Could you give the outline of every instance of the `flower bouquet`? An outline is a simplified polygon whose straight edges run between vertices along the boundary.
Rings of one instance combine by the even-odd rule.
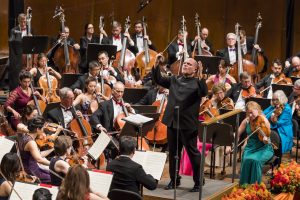
[[[255,183],[257,184],[246,185],[239,187],[235,187],[230,194],[226,195],[227,196],[222,197],[222,200],[270,200],[272,199],[272,195],[271,194],[267,189],[264,183],[259,184]]]

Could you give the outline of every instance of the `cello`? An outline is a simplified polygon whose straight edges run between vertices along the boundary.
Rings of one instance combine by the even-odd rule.
[[[137,54],[136,59],[137,68],[139,69],[139,72],[142,78],[151,71],[153,65],[154,65],[157,52],[151,49],[149,49],[148,41],[149,40],[145,38],[143,39],[144,43],[144,51],[141,52]],[[142,21],[143,29],[143,34],[144,36],[147,35],[147,29],[146,31],[147,25],[146,20],[144,16]]]
[[[253,47],[251,54],[251,56],[248,52],[244,57],[245,59],[253,62],[256,66],[256,72],[257,74],[262,73],[263,70],[265,65],[265,60],[262,54],[258,52],[257,53],[257,49]],[[258,13],[257,22],[255,28],[256,26],[256,30],[254,40],[254,45],[257,44],[258,38],[259,29],[262,27],[262,18],[260,14],[261,13]]]
[[[32,83],[30,83],[30,87],[32,91],[33,98],[34,99],[30,101],[26,104],[33,105],[35,105],[37,109],[39,117],[40,116],[42,116],[42,114],[44,111],[46,107],[46,103],[42,100],[38,100],[36,96],[34,94],[35,90]]]
[[[55,65],[59,70],[60,74],[69,73],[77,73],[79,72],[78,67],[80,60],[80,56],[79,51],[75,50],[72,46],[67,44],[67,38],[65,38],[64,40],[63,38],[63,43],[62,47],[61,44],[56,50],[54,54],[53,60]],[[64,10],[60,7],[55,10],[55,16],[53,17],[60,16],[61,28],[62,33],[65,33],[65,19]]]

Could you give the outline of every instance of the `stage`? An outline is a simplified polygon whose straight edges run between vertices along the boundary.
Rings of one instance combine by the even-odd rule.
[[[202,199],[211,200],[221,199],[223,195],[228,193],[231,192],[232,188],[238,184],[239,183],[232,183],[227,181],[215,180],[206,178],[206,182],[203,188],[203,192]],[[150,191],[144,188],[143,194],[144,192],[143,199],[146,200],[167,200],[174,199],[174,190],[164,190],[164,187],[168,184],[169,180],[169,178],[162,178],[159,182],[157,189],[153,191]],[[177,188],[177,192],[176,199],[181,200],[194,200],[199,199],[199,194],[198,192],[194,193],[189,192],[189,191],[194,185],[194,181],[193,183],[192,177],[184,176],[182,176],[181,183],[181,185]]]

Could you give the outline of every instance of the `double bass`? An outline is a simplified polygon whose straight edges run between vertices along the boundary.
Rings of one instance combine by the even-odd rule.
[[[149,49],[148,40],[144,38],[143,40],[144,44],[144,51],[141,52],[137,54],[136,59],[137,68],[139,69],[139,74],[140,72],[141,77],[143,77],[151,71],[152,67],[155,63],[155,59],[157,54],[157,52],[151,49]],[[143,34],[144,36],[147,35],[147,25],[145,17],[144,16],[142,22],[143,30]]]
[[[75,50],[72,46],[67,44],[67,38],[66,38],[64,39],[63,40],[63,45],[58,44],[56,45],[60,45],[56,50],[54,54],[53,60],[55,65],[59,70],[60,74],[69,73],[78,73],[79,71],[78,67],[80,60],[80,56],[79,51]],[[55,16],[53,17],[60,16],[61,28],[62,33],[65,33],[65,19],[64,10],[60,7],[55,10]]]

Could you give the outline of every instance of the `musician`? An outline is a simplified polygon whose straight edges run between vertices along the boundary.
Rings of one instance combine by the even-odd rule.
[[[138,105],[152,105],[155,101],[159,100],[160,101],[162,99],[163,95],[169,94],[168,93],[168,89],[165,88],[159,85],[158,85],[154,88],[149,90],[146,94],[137,104]]]
[[[36,144],[35,140],[38,135],[43,133],[43,129],[45,122],[45,120],[40,116],[38,116],[28,121],[28,127],[29,133],[27,134],[19,134],[17,139],[20,152],[25,171],[27,173],[31,175],[37,176],[41,181],[43,183],[51,183],[49,171],[43,169],[39,167],[38,163],[41,164],[49,166],[50,163],[51,162],[44,157],[48,156],[53,150],[53,148],[42,152],[38,149],[37,142]]]
[[[272,86],[271,86],[273,83],[278,84],[282,84],[280,83],[284,80],[288,80],[284,75],[282,72],[282,65],[279,59],[276,59],[272,61],[272,65],[271,67],[272,73],[266,76],[257,83],[255,84],[255,88],[258,90],[262,88],[266,89],[263,94],[263,97],[266,98],[271,99],[272,97]],[[289,80],[289,83],[291,83],[291,80]],[[282,78],[279,77],[282,76]],[[277,82],[279,83],[276,83]],[[270,89],[267,89],[268,88]]]
[[[127,37],[128,41],[126,47],[128,49],[133,53],[135,54],[139,51],[138,50],[135,46],[134,42],[131,37],[129,33],[127,32],[126,32],[123,34],[121,33],[122,29],[122,27],[120,23],[116,21],[115,20],[112,24],[112,36],[111,36],[104,38],[103,39],[103,44],[109,44],[116,45],[117,47],[117,51],[120,51],[122,48],[122,44],[124,37]]]
[[[30,85],[32,80],[32,76],[30,72],[28,71],[21,71],[19,75],[19,79],[20,85],[16,89],[11,92],[7,100],[4,105],[5,109],[12,114],[10,121],[12,128],[16,129],[17,125],[20,121],[22,109],[26,106],[29,101],[33,100],[33,95],[35,95],[41,99],[45,101],[46,101],[44,97],[40,95],[39,91],[32,92]]]
[[[229,70],[228,66],[226,64],[224,59],[221,59],[218,67],[219,71],[217,74],[209,76],[207,80],[206,79],[206,84],[209,85],[213,85],[221,83],[225,84],[225,85],[227,89],[228,90],[232,87],[230,86],[236,83],[236,80],[230,75],[228,70]]]
[[[51,170],[57,174],[61,177],[64,178],[67,173],[69,168],[70,168],[70,166],[67,161],[66,163],[67,156],[71,155],[72,141],[70,137],[62,135],[63,136],[58,136],[54,143],[54,148],[55,156],[51,159],[49,167],[50,171]],[[60,186],[62,182],[62,179],[57,176],[53,173],[50,173],[51,180],[51,184],[55,186]]]
[[[228,92],[227,90],[226,97],[227,97],[231,98],[235,104],[235,109],[240,109],[245,110],[245,99],[251,97],[256,97],[257,95],[254,86],[252,86],[251,76],[246,72],[244,72],[239,75],[241,82],[234,85],[233,86]],[[243,96],[244,90],[246,95],[247,96]]]
[[[52,200],[52,195],[50,191],[48,189],[44,188],[39,188],[35,190],[32,197],[32,200]]]
[[[74,165],[76,166],[71,167],[68,172],[60,188],[57,196],[57,200],[75,199],[90,200],[108,200],[108,198],[99,193],[91,191],[90,186],[90,179],[89,174],[85,168],[83,166],[79,165]]]
[[[295,57],[292,57],[291,61],[291,65],[284,69],[284,74],[288,77],[295,76],[299,76],[300,74],[300,58],[297,56],[293,56]]]
[[[81,61],[79,65],[80,69],[81,69],[81,73],[83,73],[83,74],[88,72],[88,64],[86,59],[87,57],[87,48],[89,43],[99,43],[99,37],[96,37],[94,34],[94,28],[93,24],[89,23],[87,23],[84,27],[84,34],[80,39],[80,53]]]
[[[140,183],[144,187],[150,190],[155,190],[157,186],[157,181],[151,175],[146,173],[141,165],[131,160],[135,152],[136,146],[136,141],[134,137],[128,136],[124,136],[120,138],[120,156],[114,160],[110,161],[105,170],[113,172],[114,176],[111,185],[110,190],[116,189],[120,189],[134,192],[139,194],[140,188]]]
[[[293,120],[294,118],[298,123],[299,125],[300,119],[300,80],[298,79],[294,84],[293,91],[289,97],[288,98],[289,105],[292,107]]]
[[[3,200],[8,200],[11,193],[12,187],[16,179],[19,174],[21,168],[20,159],[19,159],[17,154],[15,153],[9,152],[11,153],[6,153],[3,157],[1,161],[0,170],[1,170],[0,181],[0,199]],[[3,176],[4,174],[4,178]]]
[[[144,31],[143,27],[143,23],[141,20],[137,20],[134,25],[134,29],[135,33],[133,34],[132,38],[137,49],[138,49],[138,53],[144,51],[144,40],[147,40],[148,42],[149,48],[155,51],[156,49],[151,40],[150,40],[148,35],[143,35],[143,31]]]
[[[201,30],[200,34],[200,38],[202,43],[201,42],[201,47],[206,50],[212,53],[212,55],[214,51],[213,50],[213,46],[211,42],[207,39],[209,34],[209,32],[208,28],[204,27]],[[194,45],[198,43],[197,42],[199,38],[198,34],[194,39],[191,44],[193,50],[195,48]],[[197,50],[197,45],[196,48]]]
[[[293,133],[292,114],[292,110],[290,106],[287,102],[288,102],[288,100],[285,94],[282,90],[277,90],[277,91],[273,93],[272,101],[271,102],[271,106],[264,110],[264,113],[269,121],[271,125],[271,129],[277,131],[281,139],[281,146],[282,148],[280,152],[285,153],[289,152],[292,148],[293,144]]]
[[[199,191],[200,164],[201,154],[197,148],[198,122],[198,115],[200,102],[201,98],[207,95],[207,88],[204,80],[200,80],[193,78],[198,68],[198,64],[194,59],[190,58],[186,59],[183,64],[182,71],[183,77],[178,77],[174,76],[168,77],[162,77],[158,61],[162,55],[158,53],[155,66],[152,70],[153,78],[156,83],[168,89],[169,89],[169,96],[167,105],[164,114],[162,122],[167,126],[167,134],[169,149],[169,157],[170,161],[169,168],[169,173],[171,180],[169,184],[164,188],[168,190],[174,188],[175,184],[178,186],[180,185],[180,179],[177,175],[177,180],[175,180],[175,165],[176,147],[179,146],[178,152],[181,152],[183,145],[186,149],[193,167],[193,178],[195,185],[190,191],[195,192]],[[177,121],[176,111],[177,105],[178,107],[179,117],[180,121]],[[177,144],[177,130],[179,133],[179,144]],[[180,164],[180,158],[178,162]],[[179,130],[177,129],[179,125]]]
[[[42,53],[40,53],[37,58],[38,60],[37,67],[33,67],[30,71],[33,77],[34,85],[36,87],[38,87],[39,83],[40,76],[41,77],[46,75],[46,71],[48,71],[50,75],[52,75],[58,80],[60,80],[62,76],[61,76],[59,72],[55,71],[52,67],[48,67],[47,64],[48,59],[47,58],[46,54]]]
[[[52,122],[59,124],[64,128],[68,128],[69,123],[74,119],[74,117],[75,113],[74,112],[73,114],[72,108],[74,100],[74,94],[72,90],[72,89],[65,87],[59,90],[60,100],[61,98],[60,106],[53,109],[48,112],[46,116],[47,121]],[[75,112],[78,116],[79,117],[83,117],[81,112],[79,111]]]
[[[115,129],[114,124],[118,115],[124,112],[123,109],[123,105],[122,100],[125,88],[124,84],[121,82],[117,82],[114,86],[112,92],[112,97],[110,100],[101,102],[99,106],[98,110],[93,113],[90,119],[90,123],[94,129],[101,131],[114,131]],[[129,103],[125,103],[124,105],[127,109],[130,112],[134,112]]]
[[[246,35],[246,31],[244,29],[240,29],[239,33],[240,35],[241,48],[244,55],[248,53],[250,54],[252,53],[252,49],[254,48],[260,53],[264,52],[263,51],[258,44],[254,44],[254,38],[252,37],[247,37]]]
[[[218,56],[222,57],[225,61],[225,63],[230,63],[228,64],[232,65],[237,62],[237,57],[236,40],[236,34],[232,33],[228,33],[226,36],[226,39],[227,47],[224,48],[216,52],[216,56]]]
[[[28,127],[28,120],[30,120],[37,116],[38,116],[38,112],[36,106],[34,105],[29,105],[31,104],[27,105],[26,105],[22,111],[20,123],[17,124],[17,132],[22,133],[28,133],[29,131],[27,125]]]
[[[179,29],[177,36],[177,40],[171,43],[169,47],[168,48],[168,64],[170,65],[181,58],[182,56],[183,51],[184,47],[184,34],[181,29],[180,31]],[[187,52],[190,56],[192,51],[191,43],[189,42],[187,42]],[[186,33],[186,37],[188,35],[187,31]]]
[[[116,81],[119,81],[125,83],[125,81],[121,73],[118,68],[115,68],[109,65],[109,57],[107,52],[105,51],[100,51],[98,54],[98,63],[99,61],[101,68],[102,66],[103,73],[103,77],[106,81],[106,82],[110,84],[111,82],[111,85],[115,84]]]
[[[251,101],[246,104],[246,117],[241,123],[238,129],[238,139],[245,131],[249,137],[248,141],[243,153],[241,165],[240,185],[247,184],[252,184],[258,182],[259,184],[262,180],[262,168],[264,164],[271,159],[274,153],[272,145],[268,143],[268,137],[263,137],[263,141],[259,140],[258,135],[258,131],[252,135],[250,134],[258,128],[255,123],[257,116],[261,118],[264,125],[267,130],[270,131],[270,123],[262,113],[261,107],[255,102]],[[254,125],[255,129],[252,128]]]
[[[219,109],[221,108],[226,109],[230,109],[230,110],[234,109],[234,104],[233,100],[228,97],[225,97],[226,92],[226,88],[223,83],[219,84],[221,83],[214,85],[212,88],[213,97],[212,100],[212,106]]]

